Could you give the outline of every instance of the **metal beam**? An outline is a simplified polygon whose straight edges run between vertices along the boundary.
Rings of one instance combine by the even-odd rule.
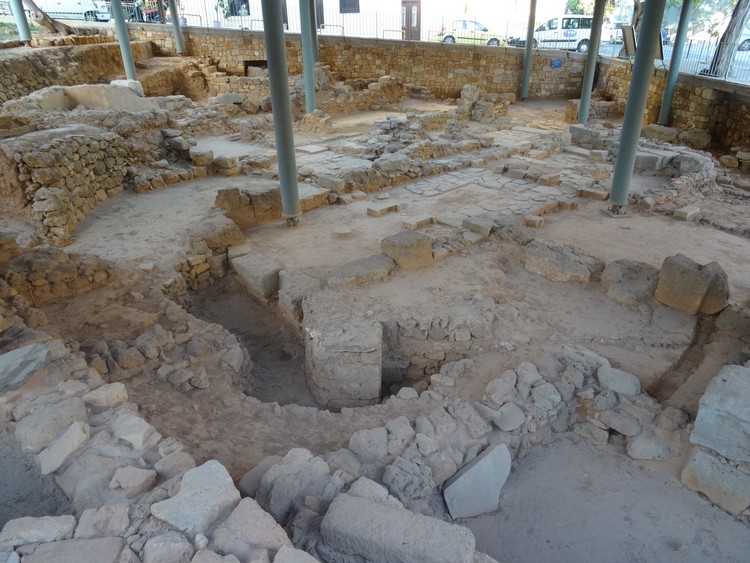
[[[620,214],[623,206],[627,204],[639,138],[642,126],[643,116],[647,101],[649,84],[654,71],[654,60],[661,37],[661,26],[666,0],[649,0],[645,5],[628,96],[612,183],[610,195],[611,211],[616,214]]]
[[[137,75],[129,40],[128,32],[121,0],[112,0],[111,4],[112,14],[115,21],[115,27],[126,76],[127,79],[133,80],[137,80]]]
[[[179,21],[179,14],[177,10],[177,5],[175,0],[168,0],[169,10],[172,22],[176,52],[181,55],[185,52],[184,42],[182,32]]]
[[[283,216],[287,218],[290,224],[296,224],[300,211],[296,164],[294,147],[285,44],[281,3],[276,0],[262,0],[262,8],[264,24],[264,34],[268,67],[274,129],[279,170]]]
[[[666,84],[659,116],[657,123],[665,126],[670,124],[671,110],[673,98],[679,74],[679,69],[682,58],[687,35],[689,21],[691,8],[694,0],[683,0],[683,4],[681,9],[678,26],[675,38],[667,77]]]
[[[521,99],[524,100],[529,98],[529,85],[532,61],[533,36],[535,27],[536,10],[537,0],[531,0],[530,6],[526,39],[521,90]]]
[[[301,21],[301,38],[303,61],[305,93],[305,97],[306,113],[311,113],[316,109],[315,96],[315,91],[314,68],[315,64],[314,49],[314,43],[312,37],[313,31],[309,0],[299,0],[299,4]]]
[[[314,62],[316,63],[320,61],[319,51],[318,30],[318,24],[316,6],[316,0],[309,0],[311,18],[310,20],[312,33],[313,43],[313,48]]]
[[[599,49],[601,41],[601,33],[605,7],[607,0],[596,0],[593,16],[592,29],[589,42],[589,46],[580,100],[578,122],[582,124],[587,123],[589,114],[591,96]]]
[[[26,17],[26,13],[22,4],[22,0],[10,0],[11,10],[13,14],[19,35],[19,39],[24,42],[29,42],[32,38],[30,28]]]

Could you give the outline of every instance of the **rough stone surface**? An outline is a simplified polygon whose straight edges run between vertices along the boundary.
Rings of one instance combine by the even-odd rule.
[[[279,291],[279,273],[283,268],[283,264],[274,258],[269,256],[256,254],[245,254],[247,255],[237,257],[231,260],[232,267],[237,274],[240,280],[250,293],[265,301]]]
[[[212,537],[213,543],[220,552],[237,556],[242,561],[246,560],[252,552],[260,548],[276,551],[284,546],[291,546],[291,541],[279,524],[275,521],[271,515],[264,511],[256,501],[250,498],[244,498],[226,519],[215,530]]]
[[[725,510],[735,515],[739,515],[750,506],[750,475],[732,466],[722,462],[715,456],[699,448],[695,448],[682,471],[681,480],[687,487],[705,494],[710,500]]]
[[[282,456],[275,455],[264,458],[243,476],[238,485],[239,492],[245,497],[254,497],[260,485],[263,475],[273,466],[279,463],[283,460]]]
[[[304,551],[288,546],[283,546],[276,555],[274,559],[274,563],[315,563],[319,561]]]
[[[640,381],[636,376],[610,366],[601,366],[597,371],[597,377],[600,384],[604,389],[608,389],[620,394],[632,397],[637,396],[641,391]]]
[[[39,459],[41,467],[41,474],[46,475],[55,471],[65,463],[70,457],[74,453],[83,446],[88,438],[90,432],[89,425],[84,422],[73,422],[68,429],[46,448],[39,453]]]
[[[189,563],[192,557],[194,551],[190,542],[182,535],[176,532],[167,532],[167,533],[155,536],[148,539],[145,544],[143,550],[143,563]]]
[[[140,450],[155,444],[162,438],[153,426],[148,423],[142,418],[136,415],[127,413],[117,416],[113,426],[113,437],[123,440],[128,443],[134,448]]]
[[[600,273],[603,268],[603,263],[568,246],[534,240],[525,247],[525,268],[530,272],[538,274],[553,281],[565,282],[572,281],[583,283],[588,283],[593,275]]]
[[[665,460],[670,458],[673,454],[667,441],[661,436],[653,432],[645,431],[629,440],[626,449],[629,456],[634,459],[649,460]]]
[[[114,504],[110,505],[105,505],[99,508],[93,508],[85,510],[81,516],[75,531],[74,539],[88,539],[100,537],[120,536],[124,535],[130,524],[129,511],[129,506],[125,504]]]
[[[711,314],[718,312],[728,304],[728,285],[725,274],[718,264],[713,263],[702,266],[680,253],[664,260],[659,276],[655,297],[659,302],[690,314],[696,314],[701,311]],[[706,310],[702,309],[706,300]],[[706,299],[710,292],[710,299]]]
[[[654,296],[659,274],[659,269],[645,263],[623,259],[611,262],[604,268],[601,278],[601,283],[606,289],[609,297],[622,304],[638,304]]]
[[[68,515],[64,516],[22,517],[7,522],[0,533],[0,549],[11,548],[32,543],[46,543],[71,538],[76,525],[76,520],[74,516]]]
[[[388,455],[388,433],[385,427],[376,427],[378,428],[360,430],[353,433],[348,444],[348,448],[363,461],[368,462],[380,460]]]
[[[106,384],[83,395],[82,400],[88,405],[99,407],[108,407],[117,405],[126,402],[128,398],[127,392],[123,383],[119,382]]]
[[[124,540],[118,536],[84,540],[66,540],[40,545],[33,554],[23,557],[24,563],[81,563],[85,561],[100,563],[119,563],[120,555],[123,551]]]
[[[487,396],[498,405],[502,405],[509,400],[515,395],[515,389],[517,378],[516,372],[512,370],[506,370],[500,377],[492,380],[488,383],[485,391]]]
[[[48,364],[50,355],[49,349],[46,344],[37,343],[22,347],[0,355],[0,396],[21,386],[31,377]]]
[[[493,421],[500,430],[508,432],[515,430],[523,424],[525,420],[525,415],[523,410],[519,406],[512,402],[506,403],[498,409],[498,415],[492,419]]]
[[[54,404],[47,406],[43,409],[39,409],[25,417],[17,424],[15,433],[16,439],[20,442],[23,452],[37,453],[51,443],[61,432],[69,427],[74,422],[86,422],[87,418],[84,402],[79,397],[71,397]]]
[[[127,497],[131,498],[147,490],[153,485],[156,480],[157,473],[153,470],[130,466],[122,468],[118,468],[108,486],[112,489],[122,489]]]
[[[420,456],[409,457],[399,456],[389,465],[385,469],[383,476],[383,481],[393,495],[405,503],[426,497],[435,485],[432,476],[431,468],[425,464]]]
[[[500,490],[506,481],[511,469],[511,456],[507,447],[503,444],[497,444],[489,447],[473,460],[462,468],[443,485],[443,495],[447,506],[452,518],[468,518],[498,509]]]
[[[698,413],[690,439],[692,443],[704,446],[730,459],[745,463],[750,462],[750,368],[734,365],[729,365],[722,368],[719,373],[709,384],[699,402]]]
[[[369,561],[398,561],[402,563],[472,563],[476,544],[473,535],[468,529],[373,501],[340,493],[333,501],[321,524],[321,531],[325,544],[344,554],[361,557]]]
[[[432,250],[432,239],[426,234],[414,231],[404,231],[383,239],[381,246],[381,250],[383,254],[392,258],[401,269],[417,269],[428,265],[433,261]]]
[[[395,263],[393,259],[382,254],[378,254],[353,260],[352,260],[334,268],[328,273],[327,282],[328,285],[335,288],[353,286],[382,280],[388,277],[395,267]]]
[[[193,536],[199,533],[204,533],[213,522],[222,514],[234,508],[240,500],[239,492],[237,491],[227,470],[217,460],[210,460],[202,465],[185,473],[182,479],[179,493],[172,498],[153,504],[150,512],[156,517],[167,522],[175,528]]]

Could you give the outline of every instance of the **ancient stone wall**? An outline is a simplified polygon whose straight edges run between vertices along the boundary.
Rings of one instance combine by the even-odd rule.
[[[0,59],[0,103],[21,97],[45,87],[53,85],[69,85],[107,82],[116,78],[122,78],[124,74],[119,46],[115,43],[98,44],[77,46],[65,46],[52,49],[25,51],[19,56]],[[135,60],[142,60],[153,56],[152,45],[148,42],[133,42],[131,46]]]

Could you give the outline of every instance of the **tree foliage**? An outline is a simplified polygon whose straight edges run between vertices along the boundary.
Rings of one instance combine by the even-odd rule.
[[[736,47],[739,42],[742,32],[750,15],[750,0],[738,0],[734,8],[729,24],[720,39],[715,52],[710,67],[701,72],[703,74],[718,77],[725,77],[736,52]]]

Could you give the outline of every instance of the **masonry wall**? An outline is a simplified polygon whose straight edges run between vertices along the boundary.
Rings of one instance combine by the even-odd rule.
[[[27,95],[42,88],[54,85],[70,85],[107,82],[116,78],[124,78],[124,72],[118,43],[101,43],[89,45],[65,46],[46,49],[34,49],[22,51],[21,55],[0,59],[0,103]],[[135,59],[140,60],[154,56],[150,42],[134,42],[131,46]]]

